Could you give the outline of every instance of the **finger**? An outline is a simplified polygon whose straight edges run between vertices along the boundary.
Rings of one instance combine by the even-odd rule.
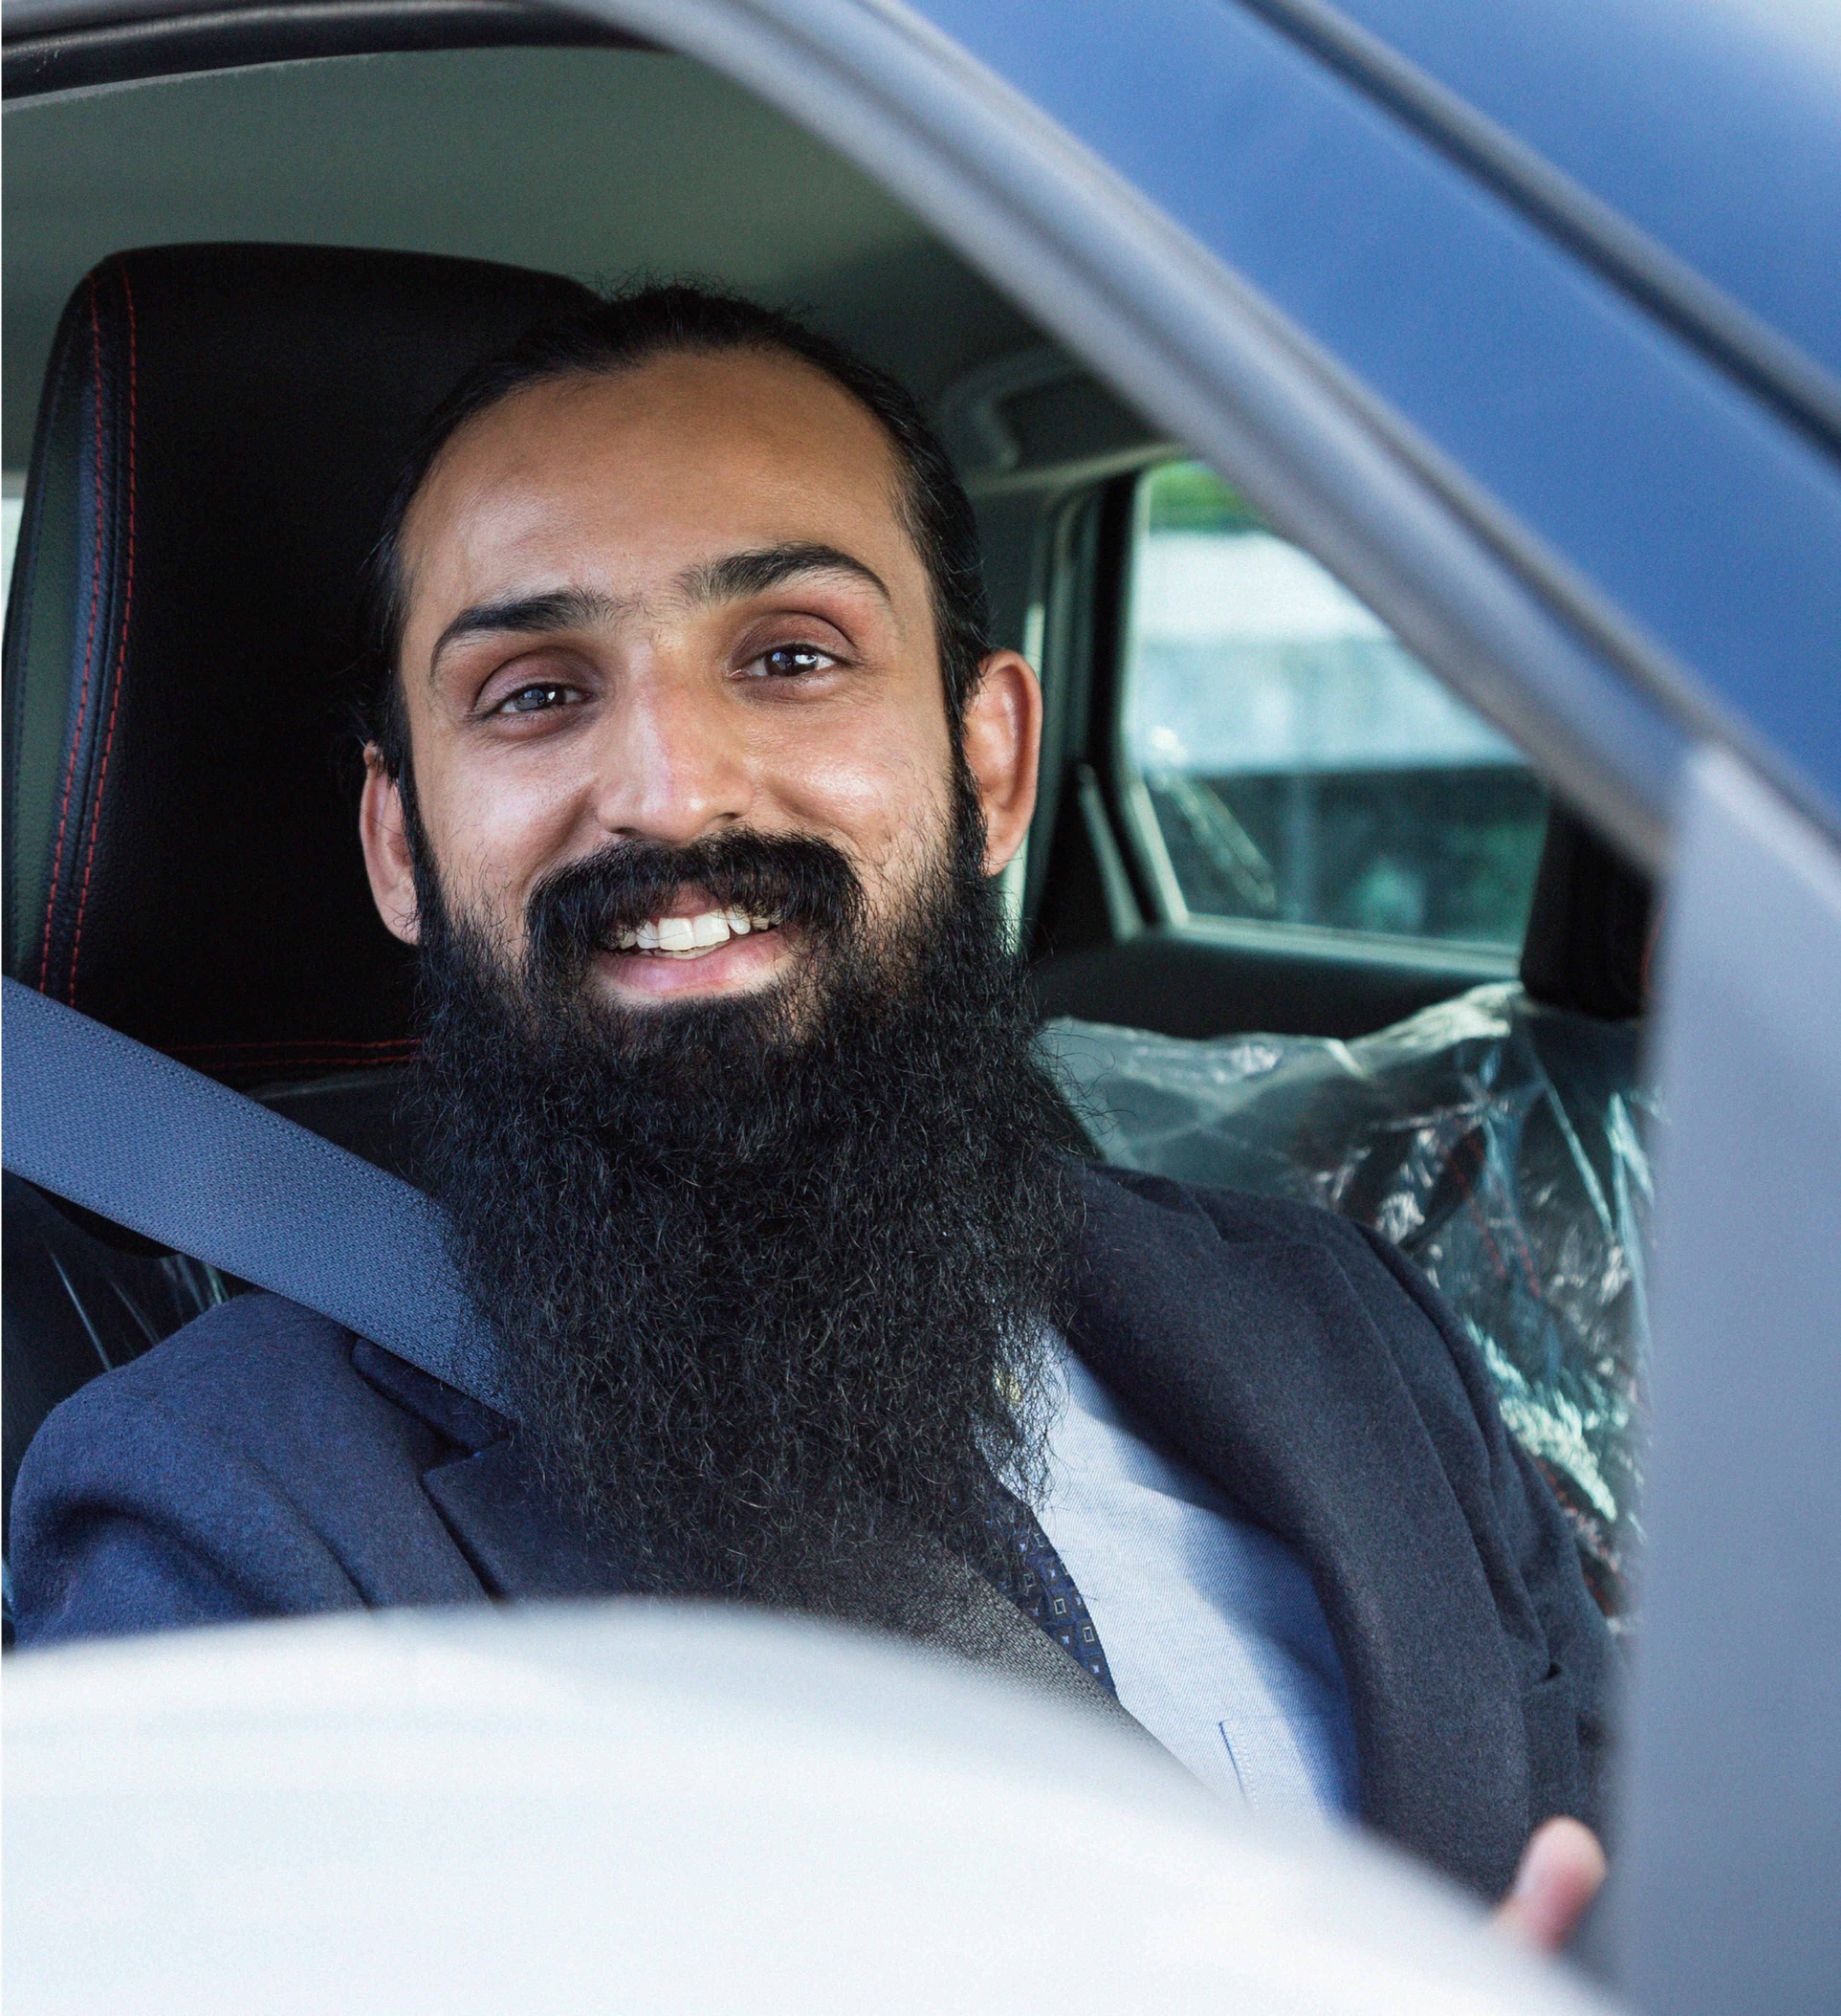
[[[1509,1893],[1494,1913],[1494,1925],[1511,1939],[1537,1950],[1555,1952],[1565,1944],[1603,1881],[1608,1867],[1603,1849],[1591,1831],[1576,1820],[1562,1816],[1547,1820],[1530,1838]]]

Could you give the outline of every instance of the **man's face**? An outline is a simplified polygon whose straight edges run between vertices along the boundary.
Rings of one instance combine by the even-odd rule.
[[[1010,858],[1032,806],[1039,701],[1033,675],[1013,653],[985,661],[955,751],[924,567],[900,516],[893,455],[877,423],[819,373],[779,357],[669,358],[627,373],[528,390],[456,435],[413,503],[402,542],[406,623],[399,664],[422,844],[413,858],[400,795],[373,760],[362,815],[368,866],[385,921],[423,947],[424,1027],[411,1095],[470,1293],[499,1336],[521,1422],[547,1475],[645,1586],[744,1593],[881,1615],[884,1539],[919,1537],[1011,1572],[991,1503],[993,1463],[1035,1472],[1028,1409],[1037,1327],[1060,1309],[1071,1206],[1021,976],[985,875]]]
[[[927,574],[899,513],[895,456],[876,420],[818,371],[781,355],[668,356],[619,376],[571,380],[519,392],[463,429],[441,456],[409,513],[402,545],[406,613],[399,665],[420,819],[447,902],[511,960],[523,952],[528,899],[549,872],[626,841],[681,847],[733,830],[814,837],[838,847],[858,874],[871,925],[899,916],[943,849],[952,805],[952,743]],[[737,994],[772,985],[800,955],[799,926],[721,911],[708,891],[682,885],[632,937],[596,954],[593,982],[627,1009]],[[964,748],[987,823],[987,870],[1002,866],[1020,841],[1032,802],[1039,702],[1029,669],[1011,653],[988,660],[966,719]],[[416,933],[411,861],[397,791],[373,765],[362,819],[368,866],[384,921],[407,939]]]

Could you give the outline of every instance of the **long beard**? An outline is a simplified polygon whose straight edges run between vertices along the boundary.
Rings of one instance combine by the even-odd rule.
[[[1027,1497],[1040,1484],[1042,1326],[1061,1321],[1075,1208],[1059,1100],[1035,1057],[1023,979],[982,865],[982,826],[963,782],[951,841],[902,918],[872,928],[848,862],[824,842],[734,833],[683,850],[624,846],[560,872],[532,895],[526,954],[513,967],[445,909],[428,874],[421,891],[427,1029],[416,1076],[436,1193],[448,1208],[463,1274],[502,1341],[521,1423],[550,1481],[640,1589],[726,1594],[901,1626],[899,1561],[942,1546],[1007,1589],[1016,1549],[1003,1474]],[[683,883],[798,924],[802,945],[793,976],[755,997],[633,1011],[586,985],[593,952]]]

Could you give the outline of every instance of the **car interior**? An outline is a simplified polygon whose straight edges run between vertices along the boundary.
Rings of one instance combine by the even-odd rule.
[[[5,971],[413,1180],[416,1154],[394,1098],[413,1041],[411,963],[374,916],[355,835],[358,750],[349,708],[356,574],[390,482],[421,416],[467,365],[589,288],[691,275],[798,311],[904,379],[934,416],[979,511],[996,639],[1038,666],[1047,704],[1041,804],[1007,892],[1075,1111],[1099,1151],[1184,1179],[1270,1186],[1364,1215],[1402,1242],[1457,1305],[1576,1528],[1594,1593],[1623,1614],[1636,1512],[1647,1191],[1641,1037],[1655,910],[1646,882],[1292,539],[1044,335],[982,274],[815,135],[692,59],[522,8],[304,11],[295,24],[73,31],[8,44],[3,475],[12,554],[5,638]],[[51,1406],[243,1285],[6,1175],[5,1489]]]

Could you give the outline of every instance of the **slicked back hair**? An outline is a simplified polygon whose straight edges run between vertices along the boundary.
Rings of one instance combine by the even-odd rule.
[[[733,295],[689,284],[658,285],[598,302],[532,328],[510,347],[468,372],[429,416],[395,485],[361,581],[360,709],[364,733],[376,743],[387,775],[407,783],[408,741],[397,665],[406,611],[401,542],[409,510],[446,445],[463,427],[518,392],[542,383],[622,373],[667,355],[780,355],[802,361],[827,376],[876,419],[895,452],[898,509],[928,578],[949,720],[958,726],[989,645],[989,621],[974,511],[948,456],[913,397],[893,377],[791,316]]]

